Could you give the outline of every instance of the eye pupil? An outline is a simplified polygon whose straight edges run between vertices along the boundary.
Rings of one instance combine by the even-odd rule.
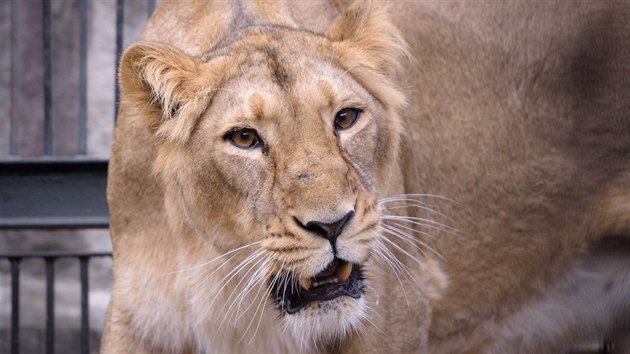
[[[361,112],[361,110],[354,108],[344,108],[336,114],[335,119],[334,125],[337,130],[343,130],[348,129],[353,126],[358,119]]]

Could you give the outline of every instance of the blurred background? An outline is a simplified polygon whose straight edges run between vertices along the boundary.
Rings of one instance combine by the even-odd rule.
[[[111,283],[111,245],[107,228],[107,211],[105,203],[105,182],[107,163],[115,121],[117,60],[123,49],[137,39],[157,0],[0,0],[0,353],[75,353],[98,352]],[[82,303],[82,291],[89,297]]]

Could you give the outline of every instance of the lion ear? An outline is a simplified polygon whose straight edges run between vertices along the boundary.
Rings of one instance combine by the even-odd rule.
[[[333,22],[326,32],[326,37],[339,46],[341,50],[352,53],[353,59],[346,55],[346,59],[357,61],[357,65],[365,65],[389,78],[400,68],[402,57],[409,56],[406,43],[398,30],[390,21],[386,8],[378,0],[356,0],[339,16]]]
[[[122,56],[119,76],[121,91],[121,99],[125,109],[134,110],[131,115],[140,117],[151,131],[161,138],[171,142],[180,143],[185,143],[192,132],[198,120],[204,112],[210,102],[215,87],[217,87],[221,68],[213,63],[204,63],[169,45],[151,42],[140,42],[128,48]]]

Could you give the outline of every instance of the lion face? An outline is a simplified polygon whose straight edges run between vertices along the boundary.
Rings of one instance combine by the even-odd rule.
[[[155,169],[165,180],[169,205],[175,205],[195,232],[206,240],[209,247],[225,257],[224,265],[233,269],[217,281],[221,292],[231,280],[240,302],[229,307],[238,318],[247,301],[272,307],[293,332],[316,339],[333,338],[344,334],[359,324],[366,313],[364,273],[369,272],[371,254],[380,240],[380,214],[376,201],[395,160],[401,127],[396,111],[405,101],[390,80],[391,66],[386,69],[395,49],[402,50],[402,43],[386,39],[397,48],[380,48],[376,37],[371,36],[369,46],[351,34],[370,23],[370,13],[365,13],[358,24],[346,23],[358,16],[342,17],[325,36],[283,28],[248,30],[212,50],[202,58],[192,58],[171,47],[154,44],[141,44],[129,50],[123,59],[122,76],[128,70],[139,78],[127,86],[126,97],[139,99],[155,116],[146,123],[160,140]],[[393,26],[381,34],[398,38]],[[213,304],[199,303],[200,309]]]
[[[340,67],[330,64],[331,50],[322,45],[305,54],[278,41],[256,48],[258,38],[246,38],[227,56],[238,58],[239,73],[220,88],[191,138],[189,154],[191,170],[180,185],[187,190],[186,209],[200,229],[210,230],[216,222],[213,216],[197,212],[218,184],[226,184],[229,190],[221,202],[229,201],[239,213],[227,216],[244,239],[230,247],[228,239],[214,243],[223,252],[261,240],[257,257],[245,258],[242,262],[266,262],[268,269],[264,278],[270,300],[286,320],[296,325],[320,321],[322,331],[343,332],[364,315],[362,270],[379,235],[379,214],[376,205],[375,170],[389,165],[384,152],[391,144],[391,124],[385,110],[370,93]],[[215,171],[211,183],[203,171]],[[235,229],[230,230],[222,234],[233,238]],[[314,40],[298,44],[301,49]]]

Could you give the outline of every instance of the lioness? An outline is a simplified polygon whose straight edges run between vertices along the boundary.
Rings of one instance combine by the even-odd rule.
[[[627,2],[563,1],[518,2],[382,1],[293,1],[271,0],[197,1],[162,0],[138,43],[126,50],[120,66],[121,103],[111,159],[108,192],[114,253],[114,285],[102,346],[102,353],[464,353],[562,353],[614,334],[630,317],[630,54],[630,7]]]

